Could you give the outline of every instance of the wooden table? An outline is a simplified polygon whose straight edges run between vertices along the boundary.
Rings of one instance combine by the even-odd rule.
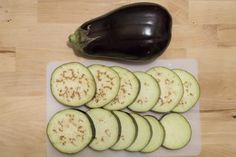
[[[46,122],[46,66],[49,61],[62,60],[78,60],[66,43],[68,35],[76,29],[81,24],[87,20],[107,12],[122,5],[138,1],[130,0],[17,0],[0,0],[0,115],[0,157],[41,157],[46,156],[46,138],[45,134]],[[200,73],[200,81],[202,93],[200,101],[201,105],[202,151],[200,156],[209,157],[231,157],[236,156],[236,47],[236,1],[230,0],[154,0],[151,2],[156,2],[161,4],[168,8],[173,17],[173,37],[170,45],[166,52],[161,58],[194,58],[198,60]]]

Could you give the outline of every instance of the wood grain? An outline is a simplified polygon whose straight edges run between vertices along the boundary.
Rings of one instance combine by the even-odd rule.
[[[179,48],[184,48],[203,47],[215,47],[217,44],[217,27],[214,25],[174,25],[173,28],[173,33],[172,42],[170,43],[170,47]]]
[[[15,67],[16,67],[15,63],[16,59],[15,60],[16,56],[16,53],[15,48],[9,47],[1,47],[0,50],[0,61],[1,59],[0,66],[1,68],[0,68],[0,72],[15,72]]]
[[[33,157],[42,157],[46,156],[46,138],[45,134],[46,124],[46,67],[48,62],[55,60],[66,60],[77,61],[78,57],[73,52],[66,44],[68,36],[71,33],[81,24],[85,21],[107,12],[122,5],[142,1],[140,0],[47,0],[1,0],[0,5],[0,98],[0,156],[7,157]],[[150,0],[148,1],[158,3],[166,7],[170,12],[173,18],[173,35],[171,43],[167,50],[160,58],[164,59],[175,58],[193,58],[199,61],[199,77],[201,88],[201,118],[202,150],[199,156],[204,157],[214,156],[215,157],[234,157],[236,153],[236,68],[236,1],[232,0]]]
[[[236,8],[236,6],[235,1],[223,1],[225,0],[217,1],[208,1],[200,0],[198,1],[190,1],[189,7],[190,13],[189,11],[190,20],[195,23],[200,24],[235,24],[236,22],[236,17],[234,12]]]
[[[235,38],[236,30],[236,25],[218,25],[217,30],[217,32],[218,46],[228,47],[226,46],[236,46],[236,36]]]

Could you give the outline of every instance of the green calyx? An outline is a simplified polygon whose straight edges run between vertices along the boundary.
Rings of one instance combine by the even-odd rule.
[[[71,34],[69,37],[69,42],[72,44],[77,44],[78,43],[78,39],[76,35],[77,34]]]
[[[99,37],[92,38],[88,37],[88,31],[78,28],[80,29],[76,30],[76,32],[70,35],[69,36],[69,44],[70,42],[73,46],[73,47],[82,52],[83,52],[84,47],[85,47],[90,43],[94,41],[94,40],[98,38]]]
[[[69,36],[69,43],[71,43],[75,49],[80,50],[80,52],[86,43],[86,40],[87,36],[85,31],[81,29],[79,29],[75,31],[76,32],[70,35]]]

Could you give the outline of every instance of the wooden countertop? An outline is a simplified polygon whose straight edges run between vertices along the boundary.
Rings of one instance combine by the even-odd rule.
[[[49,61],[58,60],[77,60],[71,49],[67,47],[66,42],[68,35],[76,29],[81,24],[85,21],[122,5],[133,2],[138,2],[133,0],[22,0],[18,1],[10,0],[1,0],[0,5],[0,120],[0,157],[41,157],[46,156],[46,138],[45,134],[46,122],[46,66]],[[173,37],[170,45],[166,52],[161,58],[194,58],[198,60],[200,73],[199,75],[201,88],[202,92],[200,101],[201,105],[202,151],[200,156],[205,157],[233,157],[236,153],[236,40],[236,1],[229,0],[152,0],[167,7],[173,16]]]

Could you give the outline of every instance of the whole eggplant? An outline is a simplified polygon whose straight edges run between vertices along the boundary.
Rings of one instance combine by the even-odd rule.
[[[69,41],[72,45],[75,51],[84,56],[112,58],[131,61],[149,61],[154,59],[162,54],[169,44],[171,37],[172,20],[171,16],[165,8],[157,4],[153,3],[136,3],[124,6],[113,11],[84,23],[74,33],[69,36]]]

